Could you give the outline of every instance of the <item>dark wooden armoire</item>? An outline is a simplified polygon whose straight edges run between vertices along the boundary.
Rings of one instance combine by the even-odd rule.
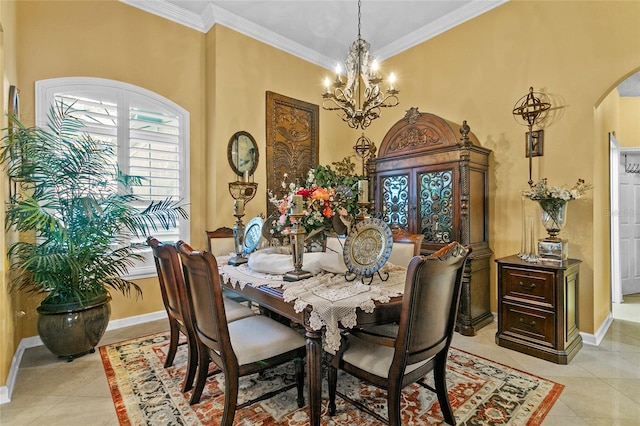
[[[424,235],[422,254],[433,253],[453,240],[472,247],[472,253],[465,272],[456,328],[462,335],[475,335],[477,330],[494,320],[490,310],[490,258],[492,254],[488,244],[488,158],[491,151],[480,146],[465,121],[461,127],[433,114],[419,112],[417,108],[410,108],[405,117],[392,126],[381,143],[377,157],[369,161],[368,168],[374,188],[376,214],[393,228],[403,228],[412,233],[420,233]]]

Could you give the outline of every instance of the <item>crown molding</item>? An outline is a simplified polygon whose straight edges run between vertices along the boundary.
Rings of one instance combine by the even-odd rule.
[[[164,0],[118,0],[121,2],[194,29],[206,34],[215,24],[221,24],[245,35],[324,68],[332,70],[335,64],[335,59],[322,54],[226,10],[210,3],[200,15],[185,10]],[[448,30],[507,2],[509,0],[474,0],[453,12],[377,50],[376,55],[379,59],[383,60],[428,40]]]
[[[475,0],[462,7],[411,33],[392,42],[376,51],[376,56],[382,61],[441,34],[465,22],[508,2],[510,0]]]
[[[184,9],[171,3],[161,0],[119,0],[120,2],[153,14],[180,24],[204,33],[208,32],[211,26],[207,27],[206,26],[202,16]]]
[[[214,19],[214,23],[223,25],[243,34],[269,45],[298,57],[302,59],[328,69],[332,69],[335,65],[335,59],[326,56],[303,45],[263,27],[215,5],[210,5]]]

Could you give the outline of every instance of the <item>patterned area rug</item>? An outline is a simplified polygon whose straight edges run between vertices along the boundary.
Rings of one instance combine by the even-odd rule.
[[[167,332],[100,347],[100,352],[119,420],[121,425],[218,425],[222,414],[224,395],[224,375],[220,373],[209,376],[200,404],[189,406],[190,392],[183,394],[180,389],[186,366],[186,345],[180,345],[173,367],[165,369],[163,365],[169,344]],[[466,425],[539,425],[561,393],[564,386],[456,349],[450,348],[447,376],[449,395],[457,422]],[[298,409],[295,400],[296,393],[294,389],[237,411],[233,425],[252,426],[284,425],[293,426],[308,425],[308,408]],[[418,385],[412,385],[404,389],[402,396],[402,425],[438,425],[443,423],[438,401],[434,394]],[[294,370],[292,364],[281,367],[268,374],[250,376],[241,380],[239,403],[287,383],[294,382]],[[338,381],[339,390],[365,404],[386,417],[386,393],[339,372]],[[377,425],[381,423],[340,398],[336,397],[337,415],[330,418],[326,412],[327,398],[325,381],[323,388],[323,425]],[[429,373],[427,382],[433,386],[433,377]]]

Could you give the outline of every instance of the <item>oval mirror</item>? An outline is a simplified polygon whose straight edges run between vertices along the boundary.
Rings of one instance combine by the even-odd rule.
[[[247,132],[240,131],[234,134],[229,141],[228,150],[228,159],[231,167],[236,174],[240,176],[244,176],[246,171],[248,176],[253,175],[257,168],[258,160],[259,156],[257,144],[254,138]]]

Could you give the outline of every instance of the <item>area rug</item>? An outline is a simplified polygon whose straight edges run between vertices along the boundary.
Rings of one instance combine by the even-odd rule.
[[[120,425],[219,425],[224,399],[224,375],[220,373],[210,375],[200,403],[192,406],[188,402],[191,391],[183,395],[181,387],[186,367],[186,345],[180,345],[172,368],[163,368],[169,343],[168,333],[161,333],[100,347],[100,351]],[[451,347],[447,368],[447,381],[449,396],[458,424],[478,426],[483,425],[540,425],[563,389],[563,385],[514,369]],[[237,411],[233,424],[239,426],[262,426],[277,425],[300,426],[309,424],[308,408],[299,409],[295,401],[296,388]],[[404,389],[402,396],[402,424],[415,426],[444,424],[436,395],[418,385],[412,385]],[[241,379],[239,403],[295,380],[293,364],[285,364],[268,374],[256,375]],[[350,376],[340,372],[337,385],[343,393],[365,404],[386,418],[386,397],[384,392],[365,384]],[[349,425],[377,425],[381,423],[340,398],[336,397],[337,413],[331,418],[327,413],[327,383],[323,383],[322,424],[330,426]],[[433,385],[432,375],[428,374],[426,382]]]

